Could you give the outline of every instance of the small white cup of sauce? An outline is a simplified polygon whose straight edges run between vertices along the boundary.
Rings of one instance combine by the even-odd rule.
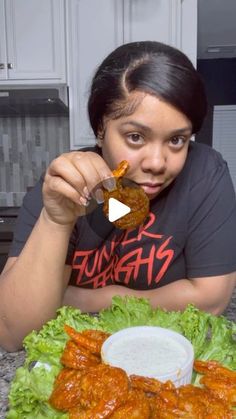
[[[134,374],[157,379],[162,382],[169,380],[173,382],[176,387],[186,384],[191,383],[194,357],[194,351],[191,342],[182,335],[171,330],[159,327],[145,326],[139,326],[137,327],[132,327],[120,330],[109,337],[103,344],[101,354],[103,362],[110,365],[122,368],[129,375]]]

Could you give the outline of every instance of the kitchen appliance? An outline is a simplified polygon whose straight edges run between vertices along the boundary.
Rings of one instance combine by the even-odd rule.
[[[62,99],[59,89],[44,89],[38,89],[22,89],[0,90],[0,117],[40,116],[69,116],[69,110],[66,98]]]

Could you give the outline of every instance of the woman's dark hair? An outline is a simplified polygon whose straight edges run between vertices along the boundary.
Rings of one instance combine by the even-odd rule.
[[[162,99],[172,105],[184,114],[191,121],[194,133],[200,130],[207,108],[206,96],[204,86],[200,77],[189,59],[180,51],[170,46],[154,41],[144,41],[125,44],[117,48],[109,55],[104,60],[98,68],[93,78],[92,82],[90,95],[88,103],[88,110],[91,127],[97,137],[98,131],[102,129],[104,116],[115,119],[125,114],[130,114],[134,111],[135,101],[130,105],[128,100],[131,93],[140,92],[148,93]]]

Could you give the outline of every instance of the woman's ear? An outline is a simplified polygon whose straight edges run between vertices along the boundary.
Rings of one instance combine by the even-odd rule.
[[[104,133],[105,132],[101,129],[102,130],[98,130],[97,139],[96,137],[96,142],[97,146],[101,148],[103,143]]]

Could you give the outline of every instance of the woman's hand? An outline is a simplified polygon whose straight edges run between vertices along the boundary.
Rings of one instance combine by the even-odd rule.
[[[79,151],[66,153],[53,160],[47,170],[43,186],[43,197],[45,210],[48,218],[54,222],[60,224],[73,224],[77,217],[85,214],[85,210],[92,192],[97,185],[102,182],[103,186],[108,189],[114,188],[114,184],[110,185],[113,176],[111,171],[101,156],[93,152],[87,152]]]

